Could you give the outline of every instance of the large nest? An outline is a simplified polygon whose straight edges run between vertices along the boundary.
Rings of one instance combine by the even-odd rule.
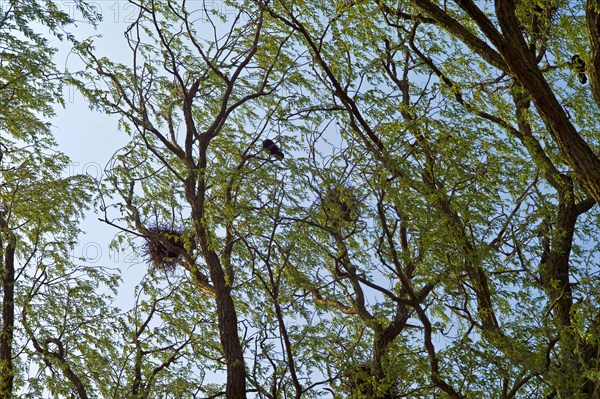
[[[150,263],[152,272],[158,271],[162,271],[166,273],[173,272],[177,265],[181,263],[181,253],[185,248],[182,236],[182,230],[177,228],[161,225],[157,225],[147,229],[150,234],[146,237],[145,251],[145,255]]]
[[[352,223],[356,222],[359,216],[360,201],[355,195],[353,187],[348,187],[341,185],[337,185],[328,188],[323,199],[323,208],[327,219],[334,221],[334,222],[341,221]]]
[[[398,399],[402,397],[399,391],[399,387],[402,381],[399,378],[387,375],[386,370],[382,370],[382,375],[377,375],[367,363],[360,363],[349,367],[342,372],[341,379],[344,384],[350,391],[350,397],[355,398],[360,398],[373,397],[377,394],[380,394],[376,397],[381,397],[387,399]]]

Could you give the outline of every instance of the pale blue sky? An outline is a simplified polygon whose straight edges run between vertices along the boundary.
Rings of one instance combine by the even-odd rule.
[[[57,107],[57,115],[52,121],[59,150],[67,154],[72,162],[67,173],[86,173],[96,178],[100,178],[104,168],[112,155],[128,141],[127,134],[118,131],[116,116],[105,115],[89,109],[88,102],[72,87],[66,87],[64,92],[66,104],[65,109]],[[144,262],[140,263],[139,257],[134,255],[132,250],[127,250],[123,253],[116,253],[108,248],[118,230],[99,221],[99,215],[91,211],[81,225],[84,232],[74,250],[73,256],[88,258],[82,263],[92,266],[106,266],[121,269],[123,281],[116,304],[125,310],[131,307],[134,299],[133,290],[147,270]],[[106,56],[116,61],[127,63],[131,58],[123,33],[131,21],[133,8],[127,1],[108,0],[91,2],[104,18],[95,29],[83,21],[69,30],[79,39],[95,36],[94,42],[99,56]],[[55,40],[52,44],[60,49],[55,58],[59,70],[73,72],[82,69],[83,65],[77,56],[69,51],[72,45]],[[74,10],[72,0],[57,3],[66,11]],[[74,14],[79,21],[79,16]]]
[[[89,109],[88,102],[72,87],[66,87],[64,92],[66,105],[64,109],[57,106],[56,116],[52,121],[59,150],[67,154],[72,162],[67,173],[86,173],[98,179],[112,155],[128,141],[128,136],[123,132],[118,131],[116,116],[105,115]],[[109,249],[109,244],[119,230],[97,220],[100,215],[90,212],[81,225],[84,232],[74,250],[73,256],[87,258],[86,265],[114,267],[121,269],[123,281],[116,304],[125,310],[133,306],[133,290],[147,271],[146,262],[129,249],[117,254]],[[116,62],[127,64],[131,62],[131,50],[128,46],[123,33],[137,16],[137,9],[127,1],[107,0],[98,0],[89,2],[103,18],[95,30],[89,23],[81,22],[69,29],[79,41],[93,36],[96,53],[99,57],[105,56]],[[71,50],[71,44],[54,39],[51,44],[59,49],[55,59],[60,71],[73,73],[83,68],[83,63]],[[76,20],[81,21],[81,16],[77,14],[72,0],[56,1],[65,12],[69,12]],[[204,4],[208,8],[212,7],[227,14],[228,10],[222,1],[205,0]],[[193,8],[193,2],[202,5],[202,0],[187,0],[188,8]]]

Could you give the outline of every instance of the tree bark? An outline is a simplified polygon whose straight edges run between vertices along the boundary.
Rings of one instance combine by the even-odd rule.
[[[417,0],[416,4],[446,30],[462,41],[492,65],[516,78],[528,93],[551,134],[566,162],[573,170],[584,188],[595,201],[600,203],[600,159],[577,131],[538,67],[533,53],[525,41],[519,21],[515,13],[515,2],[511,0],[496,0],[496,14],[502,33],[498,31],[490,19],[470,0],[457,0],[457,4],[468,14],[498,51],[504,61],[499,61],[494,55],[494,51],[444,11],[428,0]],[[600,41],[598,34],[600,30],[600,18],[596,0],[587,0],[587,18],[593,50],[591,66],[589,70],[591,84],[595,100],[600,103],[600,89],[598,79],[600,72]]]
[[[503,39],[501,40],[496,36],[490,37],[504,58],[510,70],[527,91],[558,146],[566,161],[572,168],[586,190],[596,201],[600,203],[600,160],[584,139],[579,134],[565,112],[537,65],[534,56],[528,47],[523,37],[515,12],[515,5],[513,0],[496,0],[496,11],[499,23],[502,29]]]
[[[194,221],[200,251],[206,261],[211,282],[214,289],[214,296],[217,309],[220,339],[227,370],[226,399],[246,399],[246,371],[242,347],[238,332],[238,324],[235,306],[231,293],[233,274],[226,274],[220,257],[213,248],[204,222],[205,218],[206,183],[204,172],[207,166],[206,155],[209,139],[204,135],[205,141],[201,142],[199,160],[195,168],[190,169],[185,184],[186,197],[192,208],[192,217]],[[192,135],[189,130],[195,128],[191,120],[186,123],[192,123],[188,128],[187,138],[191,142]]]
[[[220,337],[227,368],[226,399],[246,399],[246,373],[242,349],[238,333],[237,318],[234,301],[231,295],[231,285],[226,280],[220,260],[218,256],[214,251],[209,251],[206,258],[208,264],[211,277],[216,294],[216,303],[218,316]]]
[[[600,106],[600,6],[597,0],[587,0],[586,5],[586,16],[591,48],[591,57],[587,71],[589,77],[590,85],[593,97],[596,103]]]
[[[14,261],[16,245],[16,238],[13,232],[9,229],[4,219],[0,216],[0,245],[6,245],[4,249],[4,258],[0,270],[0,278],[2,286],[3,295],[2,300],[2,327],[0,331],[0,399],[8,399],[12,398],[14,376],[14,372],[12,358],[12,347],[14,324],[14,300],[15,268]]]

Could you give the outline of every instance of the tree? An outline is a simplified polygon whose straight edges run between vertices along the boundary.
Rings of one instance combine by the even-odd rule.
[[[64,176],[70,159],[54,149],[55,145],[48,120],[54,113],[53,106],[62,103],[61,80],[52,60],[55,51],[44,34],[31,27],[31,23],[39,23],[60,39],[64,38],[66,26],[74,21],[51,1],[3,2],[0,14],[0,166],[0,273],[2,313],[0,336],[0,398],[40,396],[47,392],[55,395],[76,393],[83,398],[87,397],[84,378],[78,357],[89,342],[82,341],[80,337],[100,330],[97,318],[106,304],[106,297],[93,295],[94,287],[104,284],[115,287],[115,276],[105,276],[99,271],[73,265],[71,250],[79,233],[78,222],[91,203],[95,183],[85,175]],[[94,17],[86,5],[78,2],[78,7],[86,17]],[[53,381],[52,374],[58,374],[59,382]]]
[[[310,19],[301,7],[284,2],[268,2],[270,14],[295,31],[314,59],[314,77],[324,82],[322,96],[332,97],[343,112],[351,134],[369,150],[393,181],[426,197],[454,239],[444,241],[460,247],[460,268],[469,284],[461,288],[465,295],[474,294],[475,315],[462,303],[446,307],[468,321],[467,330],[477,328],[483,343],[503,352],[505,360],[522,369],[513,389],[504,392],[513,395],[532,379],[542,377],[560,397],[598,396],[595,355],[598,351],[596,309],[577,310],[571,277],[589,279],[589,275],[569,257],[581,248],[574,240],[577,222],[597,203],[598,157],[593,150],[598,142],[587,131],[596,131],[595,116],[590,121],[585,113],[598,111],[576,106],[565,97],[590,99],[590,94],[572,84],[565,93],[559,86],[565,82],[562,70],[579,43],[576,38],[586,37],[584,14],[572,15],[567,4],[496,2],[494,11],[480,9],[474,2],[458,1],[448,9],[427,1],[392,5],[380,1],[376,6],[361,2],[338,5]],[[499,277],[496,273],[516,273],[521,289],[544,290],[547,300],[546,310],[529,307],[541,326],[548,327],[546,315],[553,313],[554,332],[541,330],[529,340],[541,340],[533,347],[524,349],[521,335],[527,325],[508,310],[502,311],[502,296],[515,297],[512,279]],[[451,398],[464,395],[440,376],[437,356],[427,338],[428,325],[418,306],[412,306],[425,328],[425,347],[430,358],[431,380]],[[418,220],[401,203],[395,202],[397,223]],[[593,32],[597,6],[589,2],[586,9],[588,30]],[[492,260],[499,254],[506,255],[506,265],[514,264],[519,268],[510,272]],[[382,230],[394,255],[394,237],[382,217]],[[398,270],[400,276],[413,274],[414,260]],[[459,161],[460,154],[479,157],[484,163]],[[394,115],[397,108],[404,123],[385,120],[385,115]],[[406,230],[400,229],[399,242],[409,249]],[[534,297],[514,298],[509,304],[523,302],[532,304]],[[518,221],[524,203],[530,208],[524,221]],[[407,164],[420,165],[421,172],[406,172]],[[521,159],[524,149],[531,160],[525,165]],[[405,151],[394,146],[399,139],[405,143]],[[482,140],[482,149],[471,148],[473,142]],[[529,204],[530,190],[534,190],[535,205]],[[521,232],[519,238],[506,236],[509,231]],[[486,176],[483,188],[477,187],[483,172]],[[418,81],[423,74],[429,74],[429,82]],[[530,243],[539,236],[542,248]],[[562,172],[560,160],[572,168]],[[473,137],[468,131],[484,134],[488,137]],[[528,356],[515,356],[514,347]],[[395,187],[385,189],[393,199]],[[423,294],[436,287],[425,284]],[[511,176],[507,187],[502,175]],[[512,209],[508,216],[501,208]],[[572,36],[556,36],[568,31]],[[591,299],[585,294],[580,303]],[[360,37],[369,32],[367,41]],[[509,325],[521,326],[514,331]],[[375,343],[374,360],[378,351]]]
[[[219,340],[227,373],[226,396],[230,398],[243,398],[246,392],[246,369],[241,340],[238,333],[237,311],[232,293],[237,275],[232,265],[234,238],[232,224],[235,217],[235,187],[241,177],[238,172],[250,159],[251,141],[239,160],[232,159],[238,166],[233,170],[218,171],[215,156],[231,161],[225,154],[214,155],[209,145],[230,132],[229,123],[241,125],[244,115],[233,118],[232,114],[252,99],[265,95],[274,89],[269,88],[272,64],[260,65],[256,73],[248,74],[249,66],[257,63],[260,39],[263,33],[261,13],[252,10],[239,12],[238,18],[247,18],[252,22],[240,23],[236,20],[231,27],[230,36],[207,45],[198,36],[190,13],[184,5],[150,3],[140,7],[139,19],[128,29],[128,39],[133,50],[133,70],[94,56],[89,45],[82,50],[93,71],[109,86],[107,91],[81,84],[80,89],[105,112],[120,114],[134,128],[136,138],[116,160],[111,179],[123,202],[127,223],[153,245],[165,246],[165,253],[177,254],[200,292],[212,298],[216,307]],[[178,246],[167,238],[178,233],[173,226],[182,226],[189,234],[183,240],[186,245]],[[225,201],[214,201],[216,191]],[[169,26],[178,26],[179,31],[170,31]],[[266,62],[267,57],[263,54],[261,62]],[[255,144],[259,138],[250,138]],[[166,223],[172,227],[162,227]]]
[[[181,340],[161,350],[178,348],[154,370],[178,370],[175,360],[191,354],[182,375],[195,368],[226,373],[224,387],[204,384],[188,395],[243,397],[382,397],[598,397],[598,343],[597,224],[600,177],[596,152],[598,108],[591,105],[596,89],[596,6],[590,2],[584,11],[569,3],[497,1],[493,10],[465,0],[443,5],[419,0],[398,3],[350,1],[324,3],[263,1],[228,4],[236,10],[235,16],[167,1],[139,2],[139,16],[126,33],[133,64],[120,65],[98,55],[89,41],[78,48],[87,66],[76,82],[95,108],[118,115],[132,141],[114,157],[108,180],[117,199],[107,207],[104,221],[146,241],[153,277],[141,289],[153,299],[144,310],[150,317],[156,306],[176,309],[183,317],[163,317],[165,332]],[[582,86],[570,63],[575,53],[587,64],[591,87]],[[135,333],[136,371],[143,368],[142,356],[154,352],[140,344],[147,321]],[[278,143],[286,159],[278,161],[265,156],[261,145],[266,138]],[[177,295],[170,282],[180,283],[189,299]],[[141,386],[143,373],[136,372],[132,388]],[[206,349],[199,348],[194,336],[204,336]]]

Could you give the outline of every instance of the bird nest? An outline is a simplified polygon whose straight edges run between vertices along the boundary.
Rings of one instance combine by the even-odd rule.
[[[172,273],[181,262],[181,253],[185,248],[182,236],[182,230],[177,228],[161,225],[157,225],[148,229],[149,235],[145,237],[146,241],[145,248],[145,255],[149,261],[152,272],[161,271],[167,273]]]
[[[327,219],[334,221],[341,221],[353,223],[358,219],[360,202],[354,192],[354,188],[341,185],[338,185],[333,187],[329,187],[324,196],[322,205]]]
[[[397,399],[401,398],[398,388],[402,382],[400,379],[387,374],[385,369],[381,375],[376,374],[366,362],[353,365],[349,365],[347,369],[342,372],[342,380],[351,393],[351,397],[373,397],[373,393],[385,393],[383,397],[391,399]]]

